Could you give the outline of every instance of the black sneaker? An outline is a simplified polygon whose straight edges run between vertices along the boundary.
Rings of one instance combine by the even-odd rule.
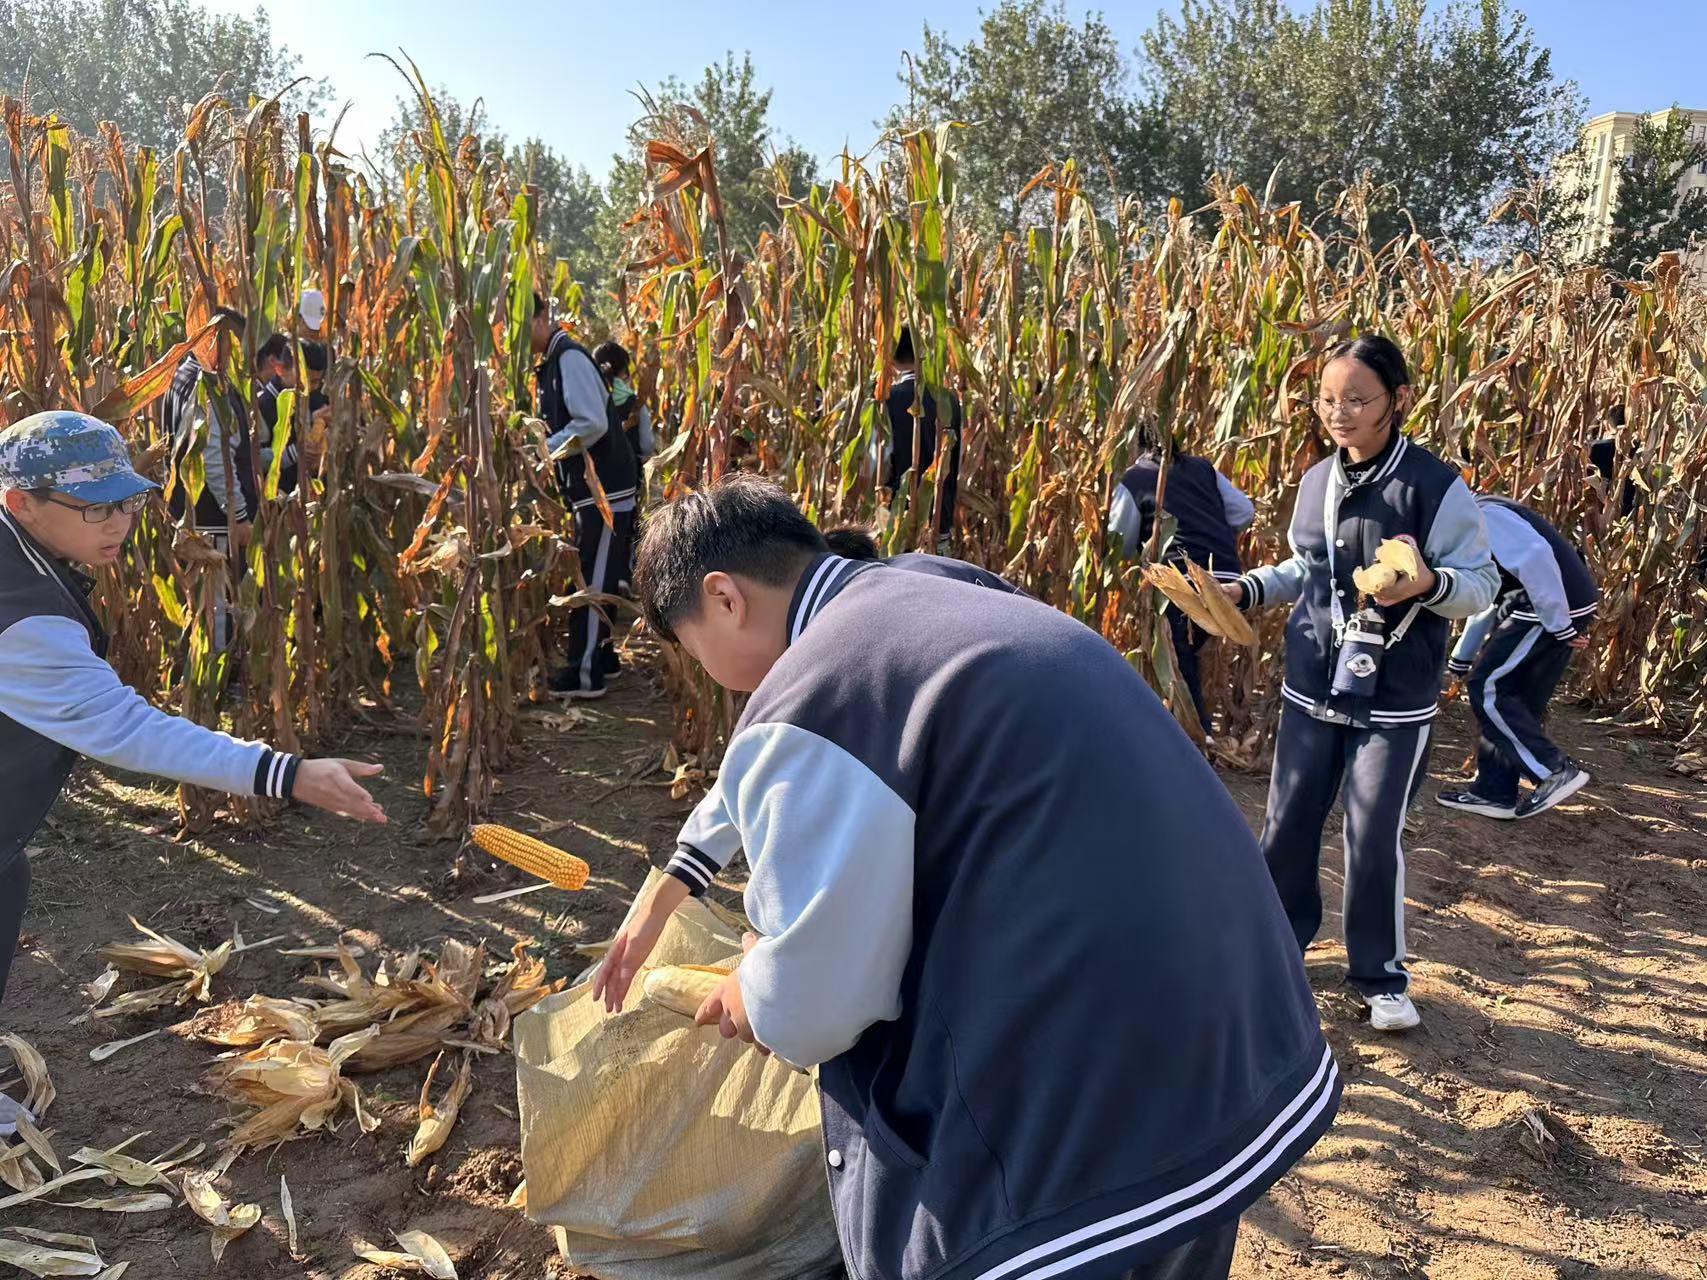
[[[607,680],[619,678],[627,669],[614,651],[607,650],[600,654],[601,675]]]
[[[593,700],[605,697],[607,690],[602,684],[588,688],[581,685],[577,674],[574,669],[565,667],[552,672],[547,681],[548,692],[554,696],[575,700]]]
[[[1516,807],[1516,817],[1520,819],[1534,816],[1554,807],[1579,791],[1590,782],[1590,774],[1572,762],[1567,762],[1565,766],[1542,781],[1530,795],[1523,799]]]
[[[1510,820],[1518,816],[1516,803],[1502,803],[1480,795],[1470,790],[1449,789],[1440,792],[1437,796],[1437,803],[1445,807],[1474,813],[1493,819]]]

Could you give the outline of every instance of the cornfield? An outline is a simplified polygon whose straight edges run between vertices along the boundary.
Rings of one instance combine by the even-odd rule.
[[[1381,327],[1407,348],[1420,394],[1408,429],[1484,487],[1530,502],[1582,541],[1606,594],[1594,647],[1578,663],[1583,694],[1639,724],[1707,733],[1703,507],[1707,302],[1669,259],[1634,283],[1595,270],[1461,264],[1414,237],[1372,245],[1353,189],[1329,231],[1241,186],[1226,185],[1212,210],[1100,208],[1071,163],[1037,175],[1048,216],[1022,232],[983,234],[957,211],[950,131],[895,138],[878,163],[842,159],[840,179],[779,205],[777,226],[749,250],[730,242],[712,158],[668,118],[654,118],[648,197],[631,222],[632,250],[617,301],[665,442],[650,471],[654,498],[707,482],[729,468],[738,435],[817,519],[874,521],[889,551],[934,543],[935,466],[892,499],[862,464],[881,425],[889,352],[902,325],[912,328],[925,385],[954,391],[966,414],[956,549],[1108,635],[1190,721],[1189,699],[1175,697],[1168,634],[1134,564],[1112,559],[1102,529],[1111,483],[1131,458],[1141,428],[1215,461],[1258,502],[1246,562],[1279,558],[1298,478],[1325,450],[1309,406],[1321,351],[1341,334]],[[169,451],[156,404],[184,354],[227,352],[231,385],[250,387],[256,345],[289,323],[302,288],[324,290],[332,420],[323,456],[295,494],[266,474],[249,543],[226,554],[155,504],[97,591],[120,673],[166,706],[291,749],[328,739],[341,722],[391,704],[410,669],[421,693],[431,826],[448,833],[485,812],[525,700],[537,697],[557,600],[583,585],[532,412],[531,294],[536,288],[578,315],[578,285],[534,243],[531,193],[472,137],[448,138],[418,70],[406,72],[426,119],[400,183],[361,174],[305,116],[287,121],[275,100],[240,110],[211,97],[196,105],[171,157],[129,147],[112,127],[93,140],[4,100],[11,186],[0,193],[0,413],[8,423],[44,407],[83,407],[128,431],[144,470],[165,478]],[[1256,649],[1222,654],[1211,677],[1231,759],[1254,759],[1274,707],[1279,618],[1267,619]],[[681,751],[709,766],[737,708],[673,652],[665,652]],[[1628,406],[1617,477],[1592,483],[1584,451],[1613,403]],[[283,394],[277,450],[306,425],[306,400]],[[215,603],[226,592],[237,602],[235,640],[214,645]],[[240,342],[216,342],[222,305],[250,317]],[[185,823],[206,824],[213,799],[185,791]],[[1628,483],[1638,496],[1630,519],[1607,502]]]

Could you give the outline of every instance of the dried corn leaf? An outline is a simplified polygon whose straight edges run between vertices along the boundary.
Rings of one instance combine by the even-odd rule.
[[[143,942],[109,944],[97,950],[98,957],[122,970],[183,981],[184,989],[181,998],[206,1002],[210,997],[211,978],[225,968],[237,950],[243,948],[241,937],[237,935],[210,951],[199,951],[145,926],[131,916],[129,921],[145,938]]]
[[[187,1003],[190,982],[185,979],[172,981],[161,985],[121,994],[103,1007],[92,1010],[88,1016],[97,1020],[134,1015],[153,1011],[166,1006]]]
[[[289,1255],[294,1259],[300,1257],[297,1220],[295,1215],[293,1199],[286,1178],[281,1174],[280,1189],[281,1212],[286,1222]]]
[[[85,1147],[74,1153],[71,1158],[74,1164],[106,1171],[128,1186],[135,1188],[144,1188],[155,1185],[175,1190],[175,1184],[158,1166],[117,1152],[103,1151]]]
[[[340,944],[283,949],[279,949],[278,954],[289,957],[330,961],[338,959],[341,949],[353,958],[359,958],[366,955],[365,947],[359,944],[346,946]]]
[[[43,1120],[56,1095],[44,1058],[26,1041],[17,1034],[0,1034],[0,1045],[8,1049],[23,1075],[26,1087],[23,1103],[39,1122]]]
[[[0,1239],[0,1261],[36,1277],[79,1276],[96,1276],[103,1268],[103,1264],[96,1254],[4,1239]]]
[[[21,1142],[13,1146],[0,1146],[0,1180],[17,1192],[28,1191],[40,1186],[45,1179],[34,1161],[30,1159],[31,1149]]]
[[[89,1051],[89,1059],[94,1062],[104,1061],[123,1049],[152,1038],[160,1034],[163,1027],[125,1039],[107,1042]]]
[[[102,1171],[97,1169],[79,1169],[42,1183],[35,1187],[8,1197],[0,1198],[0,1209],[5,1209],[40,1198],[64,1186],[94,1178],[99,1178],[108,1176]]]
[[[92,1237],[78,1234],[52,1232],[20,1226],[11,1226],[3,1229],[10,1233],[36,1242],[62,1246],[72,1249],[93,1253],[99,1252],[96,1243]]]
[[[245,1233],[260,1221],[263,1212],[258,1204],[233,1205],[212,1187],[212,1174],[185,1174],[182,1184],[183,1194],[191,1210],[207,1224],[212,1232],[211,1249],[214,1262],[218,1264],[230,1242]]]
[[[131,1265],[127,1260],[113,1265],[100,1273],[94,1280],[121,1280]]]
[[[56,1175],[62,1174],[64,1170],[46,1135],[40,1131],[23,1113],[16,1116],[16,1133],[18,1138],[24,1142],[46,1166],[50,1167]]]
[[[544,998],[563,989],[566,979],[547,984],[545,963],[529,954],[530,944],[522,941],[512,949],[513,963],[477,1007],[471,1037],[474,1041],[500,1047],[508,1043],[511,1020]]]
[[[147,1193],[128,1193],[102,1198],[95,1198],[66,1202],[57,1201],[49,1202],[58,1207],[95,1211],[126,1213],[158,1212],[171,1209],[175,1203],[174,1196],[157,1192]]]
[[[508,1207],[525,1213],[527,1208],[527,1184],[525,1178],[516,1186],[507,1202]]]
[[[465,1050],[456,1076],[440,1103],[435,1106],[431,1100],[431,1089],[444,1060],[442,1051],[435,1060],[424,1081],[418,1105],[418,1126],[408,1148],[406,1163],[411,1168],[418,1167],[426,1158],[439,1150],[445,1143],[472,1088],[472,1054]]]

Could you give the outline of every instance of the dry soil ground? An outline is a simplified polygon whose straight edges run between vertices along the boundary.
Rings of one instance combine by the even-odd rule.
[[[1242,1277],[1707,1278],[1707,786],[1669,771],[1669,748],[1565,713],[1560,736],[1595,773],[1595,784],[1565,810],[1527,824],[1493,824],[1436,809],[1426,792],[1409,843],[1410,933],[1424,1027],[1402,1038],[1373,1035],[1339,985],[1341,949],[1328,939],[1307,956],[1325,1023],[1349,1083],[1339,1125],[1247,1219],[1235,1274]],[[589,892],[573,898],[551,891],[482,907],[472,897],[524,881],[519,874],[420,835],[422,742],[408,720],[384,718],[352,732],[342,749],[387,761],[392,825],[377,831],[295,815],[260,835],[224,828],[204,839],[174,843],[172,795],[89,771],[80,777],[36,842],[34,899],[1,1026],[21,1033],[46,1054],[60,1093],[49,1119],[58,1151],[114,1144],[142,1129],[145,1156],[190,1136],[217,1142],[227,1107],[196,1089],[213,1049],[165,1034],[94,1065],[86,1052],[100,1041],[175,1022],[170,1011],[99,1029],[73,1025],[101,943],[129,936],[128,913],[195,945],[213,946],[238,923],[249,939],[281,932],[302,943],[326,943],[344,929],[375,956],[461,937],[501,957],[517,939],[538,940],[554,976],[579,970],[575,946],[607,935],[651,862],[660,862],[690,801],[672,801],[660,765],[668,712],[641,674],[571,724],[556,712],[535,713],[499,801],[503,817],[585,856],[596,868]],[[365,1137],[353,1127],[238,1161],[225,1188],[266,1211],[214,1271],[204,1230],[186,1209],[126,1216],[32,1205],[0,1212],[0,1220],[95,1235],[108,1261],[132,1260],[130,1277],[377,1276],[350,1253],[354,1237],[385,1243],[394,1231],[423,1226],[449,1245],[465,1278],[562,1276],[547,1234],[504,1205],[520,1173],[512,1064],[507,1057],[481,1059],[473,1095],[446,1149],[419,1171],[402,1164],[424,1062],[362,1079],[383,1125]],[[216,999],[293,994],[311,964],[254,951],[214,981]],[[1445,718],[1430,785],[1450,776],[1467,752],[1467,717],[1458,705]],[[293,1190],[306,1262],[288,1257],[278,1201],[281,1173]],[[1264,778],[1227,778],[1253,823],[1260,819]],[[1531,1114],[1556,1138],[1559,1149],[1540,1159],[1522,1141]],[[1337,898],[1338,834],[1330,831],[1324,877]]]

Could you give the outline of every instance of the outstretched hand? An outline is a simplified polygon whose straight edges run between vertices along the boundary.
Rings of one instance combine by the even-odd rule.
[[[297,768],[291,798],[307,805],[361,821],[387,823],[385,812],[358,780],[376,777],[383,773],[383,765],[343,759],[302,759]]]
[[[634,911],[613,940],[594,977],[591,997],[597,1002],[602,1001],[607,1012],[620,1012],[634,980],[643,969],[669,918],[689,893],[684,883],[673,876],[666,876],[659,879],[645,901]]]

